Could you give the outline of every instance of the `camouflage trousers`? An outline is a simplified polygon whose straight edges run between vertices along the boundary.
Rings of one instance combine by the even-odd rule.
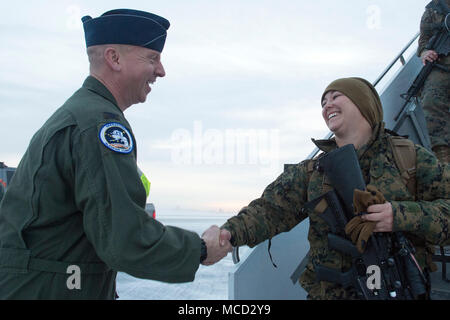
[[[420,99],[425,115],[431,143],[433,149],[438,146],[447,146],[446,150],[450,145],[450,72],[446,72],[440,69],[434,68],[426,80],[421,94]],[[450,64],[446,64],[446,68],[450,68]]]

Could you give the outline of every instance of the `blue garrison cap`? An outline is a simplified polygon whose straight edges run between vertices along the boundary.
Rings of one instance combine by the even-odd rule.
[[[85,15],[82,19],[85,35],[86,47],[105,44],[121,44],[139,46],[157,51],[162,52],[170,24],[167,19],[151,13],[137,10],[127,9],[117,9],[106,12],[99,17],[95,18]]]

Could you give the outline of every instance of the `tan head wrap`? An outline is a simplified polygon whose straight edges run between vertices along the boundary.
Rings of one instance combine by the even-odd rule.
[[[355,77],[350,78],[344,78],[333,81],[325,90],[320,101],[322,102],[326,93],[330,91],[338,91],[342,93],[346,96],[357,106],[364,118],[368,121],[372,128],[373,128],[379,123],[383,121],[383,111],[380,98],[376,90],[371,83],[364,79]]]

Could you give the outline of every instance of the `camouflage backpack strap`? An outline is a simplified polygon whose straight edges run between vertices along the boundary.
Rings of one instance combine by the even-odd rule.
[[[388,138],[389,144],[393,153],[394,159],[397,166],[400,172],[402,178],[410,193],[416,198],[416,151],[414,143],[412,141],[400,136],[389,136]]]
[[[416,169],[416,156],[415,145],[411,140],[398,136],[389,136],[389,143],[393,152],[395,162],[408,189],[416,201],[416,181],[415,177]],[[433,255],[435,248],[433,245],[426,245],[426,264],[430,271],[433,272],[437,270],[437,265],[432,261],[440,261],[440,256],[436,256]],[[445,249],[440,245],[441,253]],[[442,260],[443,267],[446,262]],[[437,257],[438,260],[434,260],[434,257]],[[444,278],[444,271],[443,276]]]

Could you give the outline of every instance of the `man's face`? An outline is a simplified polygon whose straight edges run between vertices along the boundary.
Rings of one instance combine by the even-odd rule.
[[[123,92],[125,99],[130,105],[146,101],[146,97],[150,93],[151,89],[150,85],[154,83],[158,77],[165,77],[165,71],[161,61],[161,56],[159,52],[146,48],[134,46],[129,46],[122,54],[122,59],[123,67],[121,77],[122,86],[125,90]]]
[[[337,136],[342,136],[356,130],[360,130],[363,126],[365,127],[370,126],[367,120],[362,115],[358,108],[349,98],[339,91],[330,91],[326,93],[322,102],[322,115],[328,128]]]

